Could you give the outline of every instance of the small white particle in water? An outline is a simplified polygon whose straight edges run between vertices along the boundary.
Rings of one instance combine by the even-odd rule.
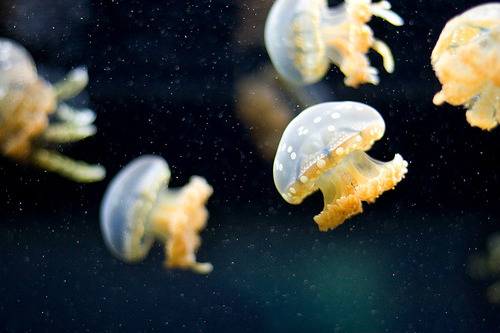
[[[292,152],[290,156],[291,159],[294,160],[295,160],[296,156],[296,153],[294,152]]]

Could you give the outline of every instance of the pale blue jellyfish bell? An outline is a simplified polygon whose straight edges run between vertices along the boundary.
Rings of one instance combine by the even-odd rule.
[[[313,218],[323,232],[335,228],[348,218],[362,212],[362,201],[372,202],[385,191],[393,188],[403,177],[407,171],[407,162],[398,154],[389,162],[376,161],[364,152],[370,149],[375,141],[383,136],[385,129],[384,120],[375,109],[365,104],[354,102],[328,102],[309,107],[292,120],[285,130],[279,144],[273,167],[273,174],[276,187],[284,199],[291,204],[300,204],[305,197],[320,189],[324,196],[324,210]]]
[[[171,268],[179,268],[190,269],[198,273],[211,273],[212,267],[211,263],[202,263],[196,262],[195,254],[201,242],[198,232],[205,227],[208,216],[205,204],[212,193],[212,187],[201,177],[193,176],[185,187],[174,189],[167,189],[171,174],[167,163],[163,158],[151,155],[145,155],[131,162],[115,176],[105,193],[100,210],[100,224],[105,243],[114,256],[123,261],[132,263],[141,261],[147,256],[156,238],[165,243],[166,265]]]
[[[265,44],[271,60],[279,74],[289,81],[299,85],[315,83],[323,78],[332,63],[338,66],[345,76],[344,81],[346,85],[354,87],[366,82],[375,84],[379,83],[378,70],[371,66],[366,54],[371,47],[382,55],[386,72],[392,72],[394,68],[394,61],[389,47],[383,42],[373,38],[373,32],[367,24],[373,14],[398,27],[404,23],[401,18],[391,10],[390,2],[384,1],[372,4],[370,0],[347,0],[343,3],[333,8],[329,8],[326,0],[277,0],[272,7],[267,18],[265,28]]]

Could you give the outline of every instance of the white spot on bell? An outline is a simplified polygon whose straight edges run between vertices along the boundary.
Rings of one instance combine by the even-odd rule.
[[[325,160],[322,159],[318,161],[317,160],[316,164],[318,168],[323,169],[326,165],[326,164]]]

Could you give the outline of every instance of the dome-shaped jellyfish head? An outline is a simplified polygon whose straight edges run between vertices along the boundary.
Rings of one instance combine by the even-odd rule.
[[[320,188],[324,196],[324,210],[314,218],[321,231],[335,228],[346,219],[363,211],[361,201],[373,202],[383,192],[393,188],[403,177],[407,170],[407,164],[398,153],[391,162],[376,161],[365,153],[384,134],[385,124],[380,114],[370,106],[355,102],[330,102],[315,105],[303,111],[287,126],[280,141],[273,166],[273,174],[276,187],[284,199],[291,204],[299,204],[306,197]]]
[[[161,189],[167,186],[171,174],[167,163],[162,158],[155,156],[143,156],[129,164],[117,174],[108,187],[102,201],[100,213],[101,230],[106,244],[114,256],[126,262],[137,262],[143,260],[147,255],[154,241],[154,235],[148,231],[148,216],[156,200]]]
[[[0,85],[2,88],[2,94],[8,91],[10,86],[22,86],[35,81],[38,77],[35,63],[33,59],[26,49],[23,46],[12,40],[4,38],[0,38]]]
[[[333,8],[329,8],[326,0],[277,0],[272,7],[267,18],[265,28],[265,44],[272,62],[279,74],[289,81],[298,85],[311,84],[320,80],[324,77],[332,63],[338,66],[345,76],[344,84],[354,87],[366,82],[375,84],[379,83],[378,70],[371,66],[366,54],[371,47],[383,56],[385,69],[391,73],[394,68],[394,61],[389,47],[383,42],[374,38],[372,30],[366,23],[371,20],[372,15],[378,16],[397,26],[402,25],[403,21],[399,16],[390,10],[391,6],[386,0],[372,5],[371,0],[347,0],[343,3]]]

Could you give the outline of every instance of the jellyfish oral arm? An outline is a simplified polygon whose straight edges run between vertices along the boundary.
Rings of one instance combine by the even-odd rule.
[[[401,26],[404,24],[404,20],[401,17],[391,10],[391,4],[387,1],[381,1],[379,2],[371,5],[371,11],[373,15],[381,18],[395,26]]]
[[[486,130],[491,130],[497,126],[500,121],[500,99],[497,97],[500,96],[500,88],[496,87],[492,84],[488,84],[481,94],[476,97],[474,102],[470,103],[471,105],[466,114],[467,121],[473,126],[479,127]]]
[[[62,80],[52,84],[56,92],[56,96],[59,101],[67,100],[79,94],[87,85],[89,81],[88,73],[85,67],[81,66],[74,69],[69,72]]]
[[[322,174],[315,183],[323,193],[325,205],[324,210],[313,218],[321,231],[326,231],[335,228],[348,218],[362,212],[362,200],[371,203],[384,192],[395,187],[395,186],[404,176],[407,171],[407,162],[403,160],[399,154],[396,154],[394,159],[389,162],[384,162],[378,161],[370,157],[363,150],[355,150],[345,157],[338,165]]]
[[[86,162],[74,160],[53,150],[37,148],[33,152],[31,157],[37,165],[49,171],[57,173],[67,178],[77,182],[87,183],[99,181],[105,178],[106,172],[105,168],[100,165],[87,164]]]
[[[351,0],[346,2],[346,6],[333,8],[328,11],[322,30],[323,37],[329,47],[326,53],[329,57],[331,61],[339,67],[346,77],[344,81],[346,85],[356,87],[360,84],[365,82],[375,84],[379,84],[378,72],[375,68],[371,66],[366,54],[371,47],[382,56],[384,67],[388,73],[392,73],[394,69],[394,60],[390,49],[385,43],[378,39],[374,39],[372,29],[366,24],[371,18],[372,14],[386,20],[393,25],[400,26],[405,22],[395,13],[390,10],[391,7],[389,2],[385,1],[373,4],[368,1]],[[333,15],[341,10],[345,10],[347,14],[343,19],[342,24],[334,23],[335,19],[341,15]],[[333,53],[332,49],[338,51]]]
[[[60,124],[52,124],[42,133],[41,137],[47,142],[52,142],[65,143],[76,142],[91,136],[97,132],[97,129],[95,125],[79,126],[75,126],[67,124],[62,123]]]
[[[205,227],[208,214],[205,204],[213,191],[212,187],[201,177],[193,176],[188,184],[181,189],[173,190],[159,194],[157,201],[152,209],[150,220],[151,233],[165,244],[165,265],[170,268],[177,268],[190,269],[196,273],[207,274],[213,270],[213,266],[209,263],[203,263],[197,262],[195,254],[201,243],[201,239],[198,234]]]
[[[90,109],[86,108],[80,109],[76,109],[65,103],[60,103],[55,111],[55,115],[59,121],[77,126],[84,126],[92,124],[96,119],[96,115],[94,111]]]

